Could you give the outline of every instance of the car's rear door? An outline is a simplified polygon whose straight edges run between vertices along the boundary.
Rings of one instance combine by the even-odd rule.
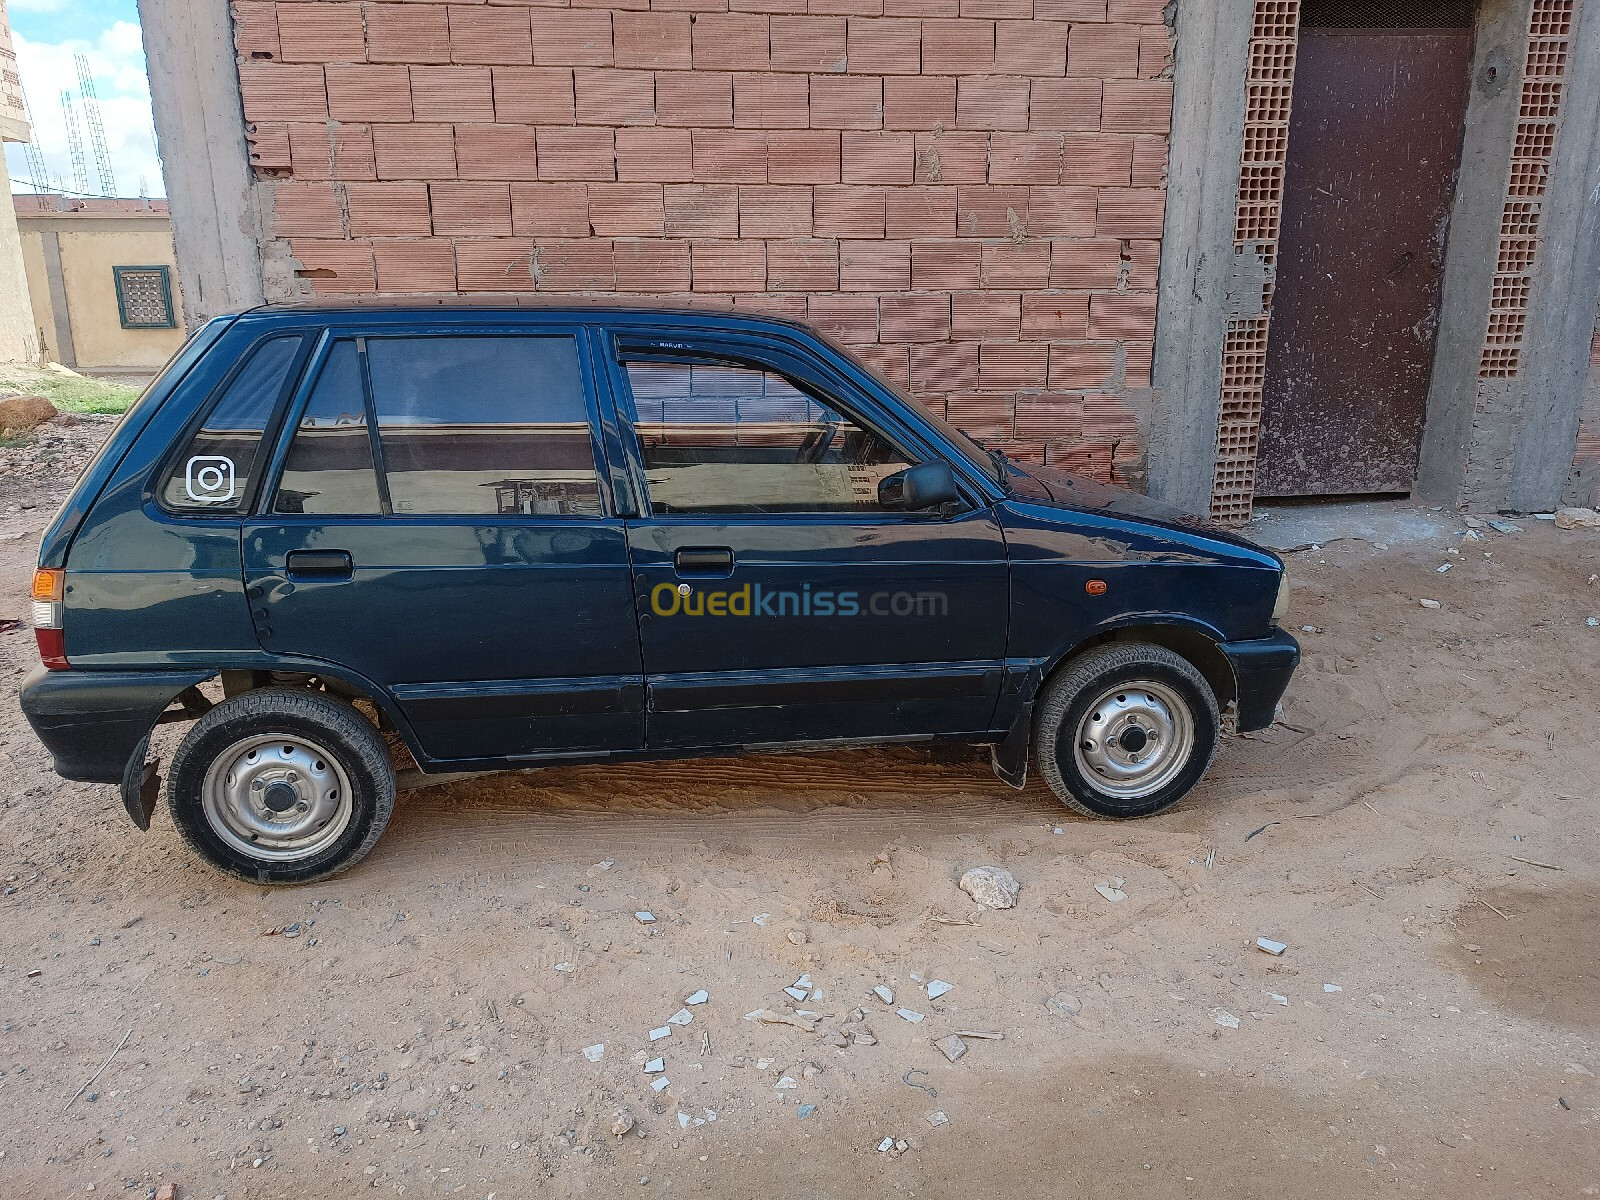
[[[892,429],[867,396],[802,348],[733,333],[688,337],[678,329],[666,336],[619,332],[606,347],[634,469],[646,495],[644,513],[627,521],[647,681],[647,745],[653,749],[788,743],[841,739],[912,739],[989,730],[1000,685],[1007,637],[1008,573],[1004,537],[988,505],[969,498],[948,512],[890,512],[879,504],[877,482],[931,456],[908,428]]]
[[[433,760],[468,760],[634,748],[642,744],[642,672],[624,526],[615,511],[596,415],[588,341],[580,327],[400,327],[387,323],[331,329],[324,337],[288,420],[270,486],[243,530],[244,567],[257,633],[264,648],[292,659],[334,664],[388,690]]]

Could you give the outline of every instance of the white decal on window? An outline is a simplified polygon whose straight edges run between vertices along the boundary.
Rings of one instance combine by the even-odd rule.
[[[185,491],[189,499],[198,503],[219,504],[233,501],[235,492],[235,468],[231,459],[218,456],[195,456],[187,461],[185,477]]]

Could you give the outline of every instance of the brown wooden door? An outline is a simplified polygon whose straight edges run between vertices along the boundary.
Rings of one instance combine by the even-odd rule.
[[[1270,331],[1255,494],[1266,497],[1409,492],[1414,485],[1438,320],[1446,235],[1459,165],[1471,51],[1470,29],[1439,30],[1375,29],[1302,29],[1295,74],[1277,282]]]

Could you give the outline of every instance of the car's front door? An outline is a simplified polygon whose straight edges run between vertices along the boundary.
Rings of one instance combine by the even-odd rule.
[[[391,328],[329,332],[298,395],[275,466],[275,482],[243,530],[244,568],[258,634],[264,648],[291,658],[337,665],[389,690],[430,758],[464,760],[636,748],[642,745],[642,673],[624,528],[613,509],[594,412],[587,338],[577,329],[395,331]]]
[[[841,739],[909,739],[989,730],[1000,685],[1007,636],[1008,576],[1003,534],[987,506],[967,498],[940,511],[896,512],[879,502],[878,482],[929,457],[903,431],[891,437],[874,421],[870,399],[806,354],[757,339],[721,341],[686,356],[682,336],[659,340],[630,336],[612,341],[612,376],[646,499],[646,513],[627,522],[647,682],[646,740],[651,749],[775,744]]]

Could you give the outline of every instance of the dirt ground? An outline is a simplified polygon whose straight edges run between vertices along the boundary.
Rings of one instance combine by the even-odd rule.
[[[1520,533],[1471,539],[1453,519],[1447,536],[1392,547],[1345,540],[1290,556],[1306,660],[1271,731],[1229,741],[1198,793],[1172,813],[1129,825],[1075,820],[1037,784],[1019,794],[998,783],[979,754],[899,751],[558,770],[478,779],[406,793],[377,851],[345,877],[303,889],[261,890],[202,868],[160,810],[149,835],[134,831],[109,788],[60,782],[17,710],[14,684],[37,659],[26,628],[0,635],[0,779],[0,1196],[45,1197],[94,1191],[143,1196],[172,1181],[183,1198],[542,1195],[1219,1197],[1600,1195],[1600,746],[1597,693],[1600,536],[1527,519]],[[0,617],[21,615],[38,532],[104,424],[90,418],[51,445],[0,453]],[[1023,887],[1014,911],[975,910],[954,881],[977,864],[1005,866]],[[751,1010],[796,1006],[783,989],[809,974],[818,1032],[745,1020]],[[958,1029],[1003,1032],[949,1063],[933,1043]],[[699,988],[710,993],[687,1026],[666,1023]],[[659,1055],[670,1083],[654,1092],[642,1064]],[[829,1045],[834,1030],[869,1034],[876,1044]],[[1260,934],[1289,944],[1281,958],[1252,948]],[[1127,899],[1111,903],[1094,889],[1117,878]],[[620,1109],[636,1122],[624,1138],[612,1133]]]

